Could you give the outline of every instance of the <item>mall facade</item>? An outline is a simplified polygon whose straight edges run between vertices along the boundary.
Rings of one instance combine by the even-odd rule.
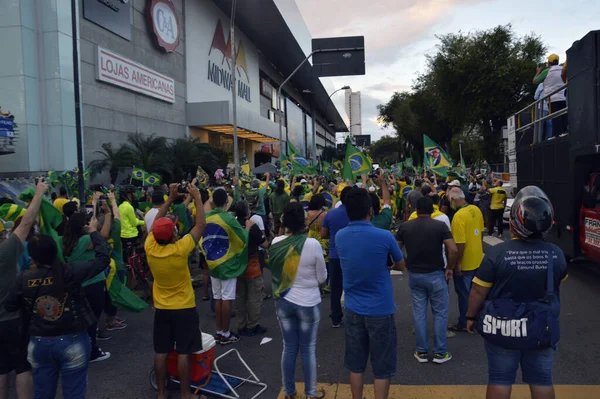
[[[84,159],[86,166],[106,142],[114,147],[126,142],[129,134],[138,133],[175,139],[190,136],[225,150],[233,163],[232,73],[236,75],[237,119],[240,154],[245,153],[251,165],[268,155],[279,158],[279,111],[283,114],[283,142],[290,142],[310,160],[327,146],[335,146],[335,131],[347,131],[346,124],[329,98],[335,87],[325,88],[320,79],[314,77],[311,65],[307,62],[283,89],[283,97],[277,98],[278,87],[310,51],[310,35],[294,0],[239,0],[235,17],[235,71],[232,62],[230,31],[231,0],[79,0],[78,15],[79,63]],[[32,174],[41,171],[70,169],[76,166],[76,142],[72,22],[70,1],[28,0],[8,3],[0,12],[0,30],[4,39],[0,44],[0,112],[10,113],[14,128],[11,138],[3,137],[0,124],[0,171],[1,176]]]

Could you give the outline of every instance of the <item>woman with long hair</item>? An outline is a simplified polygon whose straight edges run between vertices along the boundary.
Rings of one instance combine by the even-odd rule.
[[[30,340],[28,348],[28,359],[32,366],[33,374],[35,398],[55,398],[60,373],[62,377],[62,391],[65,399],[77,399],[84,398],[87,390],[87,371],[90,358],[90,338],[87,332],[88,327],[94,322],[94,316],[81,290],[82,282],[93,277],[109,266],[110,260],[104,240],[95,228],[96,223],[92,223],[83,229],[85,234],[89,234],[94,256],[89,261],[75,264],[64,264],[59,260],[57,244],[52,237],[45,235],[35,235],[28,240],[28,252],[35,266],[19,275],[5,304],[7,311],[21,310]]]
[[[281,365],[283,385],[286,399],[296,398],[295,385],[295,371],[298,352],[301,354],[307,399],[319,399],[325,396],[324,391],[317,391],[317,366],[316,353],[317,333],[320,320],[320,307],[321,299],[319,287],[326,279],[327,273],[321,245],[316,239],[308,238],[305,233],[306,223],[304,208],[301,203],[290,203],[285,208],[283,215],[283,226],[286,230],[286,234],[275,238],[270,249],[270,268],[272,272],[272,283],[274,296],[276,300],[276,312],[283,338],[283,349]]]
[[[97,224],[96,218],[89,222],[87,213],[75,213],[68,221],[65,227],[63,236],[59,242],[62,246],[62,250],[65,261],[71,263],[87,262],[93,259],[95,255],[90,235],[86,233],[90,224]],[[103,270],[82,283],[83,290],[97,320],[99,319],[104,309],[105,301],[105,284],[106,276]],[[104,352],[97,346],[97,321],[89,326],[88,332],[91,342],[91,362],[96,362],[108,359],[110,356],[110,352]],[[109,213],[104,219],[104,223],[102,226],[101,235],[105,240],[109,237],[111,225],[111,218]],[[96,225],[91,227],[96,229]]]
[[[328,264],[329,239],[325,239],[321,238],[321,229],[326,213],[325,209],[326,205],[326,200],[324,195],[320,194],[316,194],[312,196],[308,206],[307,217],[307,223],[308,237],[316,239],[321,245],[327,268],[329,271]],[[323,288],[324,292],[330,292],[329,288],[326,284]]]

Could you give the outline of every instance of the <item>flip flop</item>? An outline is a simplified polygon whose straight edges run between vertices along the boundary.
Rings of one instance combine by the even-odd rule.
[[[447,330],[449,330],[455,332],[467,332],[469,331],[465,328],[461,328],[457,325],[459,324],[448,325]]]

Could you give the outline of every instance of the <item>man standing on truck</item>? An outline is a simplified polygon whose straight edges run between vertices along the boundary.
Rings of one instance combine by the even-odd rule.
[[[502,239],[503,237],[503,218],[504,210],[506,206],[508,195],[505,189],[503,189],[503,180],[498,180],[494,182],[495,187],[488,190],[491,195],[490,214],[491,212],[491,225],[489,228],[489,234],[493,236],[495,226],[498,230],[498,237]]]
[[[561,76],[563,67],[559,65],[559,56],[555,54],[551,54],[548,58],[548,67],[544,69],[538,66],[536,73],[533,79],[533,84],[537,85],[544,82],[544,96],[545,96],[555,91],[564,84],[563,80]],[[549,112],[552,114],[566,108],[566,98],[563,89],[550,97]],[[567,132],[567,125],[568,123],[567,114],[552,119],[552,134],[549,138],[556,137]]]

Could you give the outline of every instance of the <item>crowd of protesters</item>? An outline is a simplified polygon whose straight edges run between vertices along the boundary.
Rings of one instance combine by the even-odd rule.
[[[99,349],[98,340],[110,338],[108,332],[128,327],[124,319],[117,316],[117,301],[108,292],[109,281],[123,280],[123,264],[133,254],[143,252],[152,276],[152,301],[154,312],[153,342],[159,399],[166,399],[167,355],[176,351],[182,398],[197,397],[190,392],[190,355],[203,348],[190,265],[195,258],[203,269],[203,300],[213,300],[216,321],[214,339],[221,345],[232,345],[245,337],[267,332],[260,324],[263,301],[272,290],[283,343],[281,363],[282,385],[286,398],[298,398],[295,383],[296,360],[300,353],[306,398],[323,398],[326,392],[317,390],[318,371],[316,353],[322,298],[329,294],[331,328],[344,328],[345,344],[344,365],[349,371],[353,399],[363,398],[364,372],[371,361],[376,399],[387,398],[391,378],[396,374],[397,351],[394,293],[390,271],[407,271],[414,319],[415,360],[443,364],[453,359],[446,340],[461,332],[475,332],[477,316],[487,308],[487,302],[516,291],[515,299],[535,302],[547,293],[545,269],[514,273],[518,265],[504,257],[504,251],[545,249],[542,239],[551,226],[552,206],[543,192],[531,190],[516,198],[511,211],[511,238],[484,256],[482,239],[486,233],[502,236],[507,194],[500,181],[490,183],[473,175],[470,188],[466,181],[388,175],[379,170],[357,182],[325,177],[271,176],[241,182],[234,178],[166,185],[141,195],[135,186],[119,186],[119,194],[95,195],[90,199],[90,211],[69,199],[62,189],[53,204],[64,216],[53,237],[40,227],[44,222],[40,204],[48,204],[48,185],[41,179],[23,215],[17,220],[9,235],[4,232],[0,246],[0,399],[7,397],[9,372],[15,370],[18,398],[54,398],[60,376],[64,398],[85,398],[88,363],[110,359],[110,354]],[[536,398],[553,398],[551,370],[555,344],[540,349],[505,347],[498,343],[485,343],[490,366],[488,398],[508,398],[520,361],[525,382],[531,385]],[[560,249],[552,245],[548,268],[554,267],[555,293],[566,274],[566,262]],[[458,298],[459,317],[455,323],[448,323],[450,279]],[[427,318],[429,305],[433,315],[433,345],[430,351]],[[270,269],[271,289],[264,289],[263,268]],[[19,260],[25,254],[30,260],[28,267],[19,268]],[[104,327],[99,329],[97,324],[104,312]],[[140,202],[149,203],[148,209],[141,209]],[[230,323],[235,311],[237,324]]]

